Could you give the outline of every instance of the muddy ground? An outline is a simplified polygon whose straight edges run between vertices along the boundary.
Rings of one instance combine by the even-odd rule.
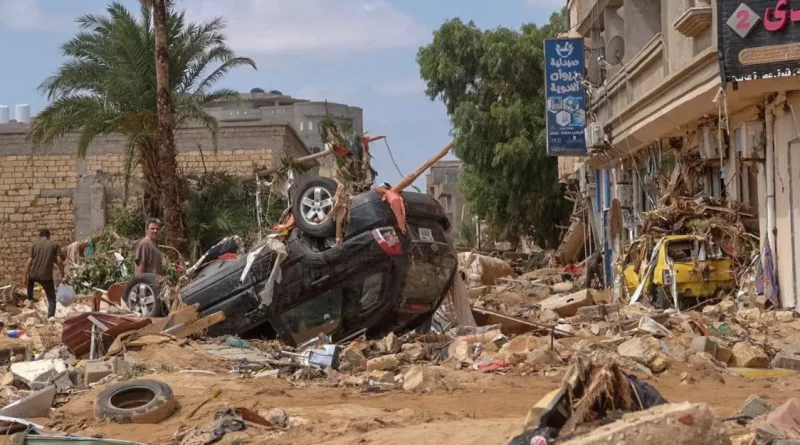
[[[292,419],[287,430],[273,431],[257,428],[225,435],[219,443],[321,444],[332,445],[357,444],[505,444],[510,437],[518,433],[529,408],[541,397],[559,385],[562,375],[529,376],[481,374],[475,371],[446,369],[443,388],[427,393],[407,393],[400,390],[377,394],[365,393],[358,389],[325,387],[325,379],[299,383],[271,378],[241,378],[239,374],[228,372],[221,362],[205,362],[216,375],[192,375],[170,372],[146,376],[167,382],[172,388],[181,407],[173,416],[157,425],[118,425],[95,421],[93,413],[93,403],[102,386],[71,397],[67,404],[55,410],[50,419],[37,419],[41,423],[68,432],[157,444],[173,443],[173,435],[183,427],[195,427],[209,422],[216,411],[228,407],[247,407],[262,412],[281,407]],[[776,406],[800,389],[800,376],[771,379],[751,380],[725,373],[722,379],[703,375],[681,364],[676,364],[661,375],[647,380],[670,402],[688,401],[709,403],[721,417],[734,415],[749,395],[757,394]],[[198,368],[204,362],[189,345],[169,352],[175,362]],[[223,390],[220,396],[203,407],[190,419],[188,414],[218,388]],[[682,383],[681,375],[687,371],[696,379],[693,384]],[[164,358],[160,351],[153,359]]]

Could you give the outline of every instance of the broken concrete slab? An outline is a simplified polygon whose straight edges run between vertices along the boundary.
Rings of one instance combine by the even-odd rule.
[[[403,389],[407,391],[411,391],[432,390],[441,382],[442,378],[441,370],[437,367],[425,366],[414,366],[404,374],[403,385]]]
[[[619,345],[617,351],[621,356],[631,358],[637,362],[648,367],[652,371],[658,373],[664,371],[669,365],[669,358],[663,351],[660,342],[654,338],[649,337],[635,337]]]
[[[605,304],[603,305],[597,305],[581,307],[577,311],[577,315],[584,321],[604,321],[606,316],[619,312],[619,304]]]
[[[745,342],[741,342],[733,346],[730,364],[732,367],[747,368],[769,368],[770,364],[769,358],[762,348]]]
[[[574,284],[570,281],[565,282],[557,283],[551,287],[552,293],[557,294],[564,294],[572,292],[575,288]]]
[[[795,318],[794,315],[794,311],[778,311],[774,313],[775,315],[775,319],[780,323],[789,323],[793,322]]]
[[[775,368],[788,369],[798,371],[800,371],[800,356],[793,355],[791,356],[777,356],[773,361],[773,367]]]
[[[56,393],[56,389],[55,385],[50,385],[29,395],[22,399],[8,405],[0,410],[0,415],[3,416],[26,419],[31,418],[41,418],[48,417]]]
[[[54,377],[62,372],[67,370],[67,366],[63,359],[52,359],[50,360],[41,360],[15,363],[10,366],[10,371],[14,376],[16,380],[32,388],[38,384],[46,384]]]
[[[730,445],[731,441],[726,429],[706,403],[685,403],[660,405],[645,411],[626,414],[621,420],[595,429],[586,435],[566,441],[563,445],[597,445],[620,444],[681,445],[707,444]]]
[[[394,378],[395,376],[393,372],[389,371],[372,371],[369,375],[369,380],[374,381],[379,383],[383,383],[394,384],[395,382]]]
[[[93,361],[89,361],[85,364],[84,377],[84,385],[87,386],[101,380],[109,375],[113,374],[113,368],[111,362],[102,360],[97,360]]]
[[[768,413],[774,410],[774,407],[760,397],[752,395],[747,398],[739,412],[739,415],[744,417],[755,418]]]
[[[364,370],[366,367],[367,360],[365,356],[361,351],[354,347],[349,347],[344,349],[340,355],[338,370],[343,372],[352,371],[356,371],[356,372]]]
[[[764,421],[758,428],[770,432],[773,440],[782,439],[791,439],[793,440],[800,439],[800,403],[800,399],[795,398],[791,398],[768,414]],[[774,435],[775,430],[779,433]],[[758,429],[757,431],[757,439],[758,437]]]
[[[556,365],[562,363],[560,356],[553,351],[549,349],[540,349],[529,352],[527,356],[525,363],[529,365],[534,365],[538,364],[547,365]]]
[[[419,343],[410,343],[402,345],[403,356],[406,362],[413,363],[425,359],[425,353],[423,345]]]
[[[688,350],[689,353],[704,352],[709,354],[717,360],[723,363],[727,363],[730,359],[732,354],[732,350],[726,346],[720,341],[714,337],[702,336],[694,338]]]
[[[761,318],[761,309],[757,308],[742,309],[738,311],[736,315],[736,319],[739,323],[744,324],[757,321]]]
[[[526,361],[530,352],[545,347],[547,344],[547,339],[545,338],[527,335],[516,337],[503,346],[495,357],[495,359],[508,361],[509,363],[516,364]]]
[[[383,339],[383,345],[386,351],[390,353],[397,353],[401,346],[399,339],[392,331]]]
[[[737,306],[735,302],[730,300],[726,300],[721,302],[718,306],[721,314],[726,315],[735,315],[737,311]]]
[[[393,354],[394,355],[390,355],[378,357],[368,360],[366,364],[366,368],[368,372],[376,371],[383,371],[392,369],[396,368],[399,363],[397,356]]]
[[[540,303],[541,308],[544,310],[548,309],[552,310],[562,317],[568,317],[575,316],[579,308],[594,305],[593,294],[591,290],[586,289],[564,296],[556,296],[550,297]]]

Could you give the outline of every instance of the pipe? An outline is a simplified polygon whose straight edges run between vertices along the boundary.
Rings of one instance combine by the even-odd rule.
[[[766,183],[767,237],[769,245],[773,258],[776,258],[776,251],[775,232],[776,228],[775,221],[775,199],[774,176],[774,115],[771,105],[768,100],[765,105],[766,142],[765,146],[766,154]]]
[[[792,142],[790,142],[787,147],[789,182],[790,204],[789,203],[790,221],[791,232],[792,252],[792,268],[794,295],[795,311],[798,311],[798,293],[796,247],[795,235],[794,214],[793,184],[792,177],[792,160],[791,156],[792,148]],[[797,141],[800,141],[800,128],[798,124],[795,111],[793,105],[789,103],[789,107],[791,111],[796,133],[798,137]]]

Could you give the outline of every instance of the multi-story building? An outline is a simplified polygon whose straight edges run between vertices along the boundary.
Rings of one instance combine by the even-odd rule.
[[[292,97],[275,90],[268,92],[256,87],[249,94],[241,94],[237,102],[220,102],[207,109],[219,122],[248,122],[255,125],[289,124],[296,130],[307,147],[313,152],[321,151],[325,146],[319,131],[319,122],[328,116],[339,123],[350,126],[357,132],[363,132],[363,110],[357,107],[322,101],[312,101]],[[320,161],[320,175],[330,177],[333,172],[333,158],[329,156]]]
[[[446,212],[454,230],[458,230],[462,221],[472,221],[472,216],[467,206],[463,195],[459,188],[459,182],[463,167],[463,163],[458,160],[446,160],[438,162],[431,167],[430,171],[426,176],[426,188],[429,194],[441,203]]]
[[[798,308],[800,272],[800,238],[793,235],[800,227],[800,181],[792,178],[800,170],[800,126],[797,116],[800,110],[800,25],[787,2],[756,0],[569,0],[569,32],[565,36],[585,39],[586,134],[588,157],[559,159],[561,177],[579,181],[591,204],[593,233],[606,252],[606,282],[611,284],[613,260],[620,254],[620,246],[612,246],[607,237],[608,218],[611,201],[616,198],[622,204],[628,240],[641,231],[641,213],[655,208],[672,181],[689,179],[697,183],[701,193],[751,205],[759,221],[763,252],[768,245],[775,263],[782,306]],[[690,168],[692,177],[683,176]]]

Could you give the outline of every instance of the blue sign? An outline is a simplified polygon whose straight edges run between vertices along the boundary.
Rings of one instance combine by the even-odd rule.
[[[584,39],[546,39],[544,45],[545,69],[545,89],[548,139],[547,146],[547,154],[553,156],[585,156],[587,152],[585,133],[586,108],[585,89],[582,83],[584,72]]]

